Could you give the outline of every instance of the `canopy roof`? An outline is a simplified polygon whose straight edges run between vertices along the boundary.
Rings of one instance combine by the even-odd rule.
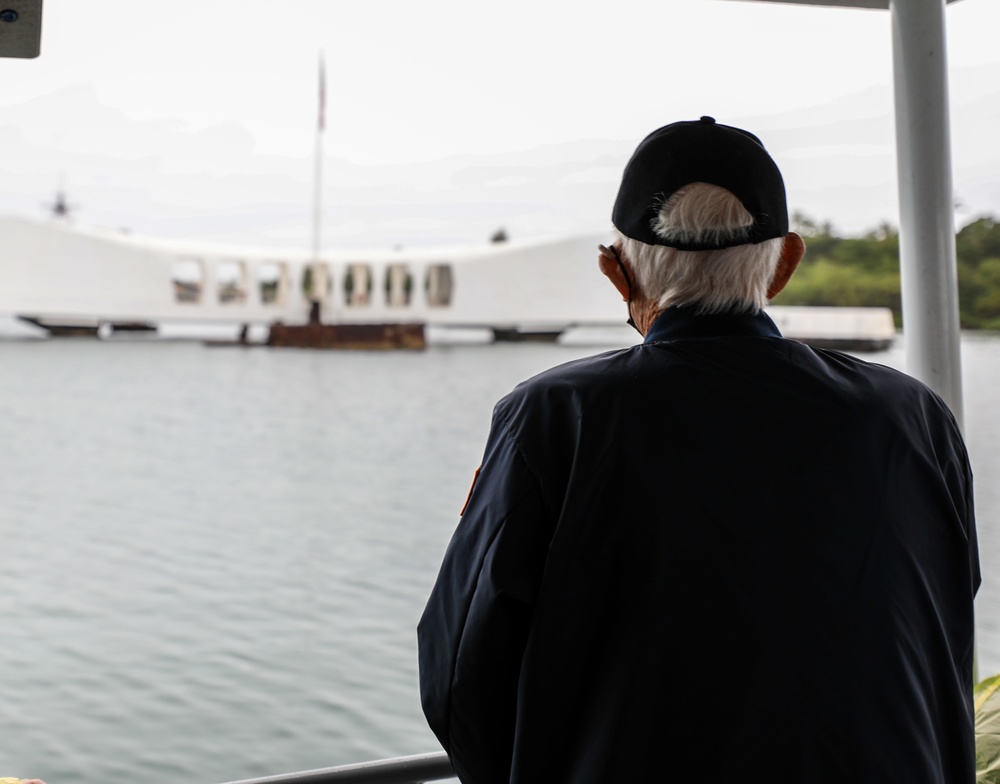
[[[774,2],[821,6],[852,7],[857,8],[888,9],[890,6],[889,0],[753,0],[757,2]],[[948,4],[959,0],[947,0]]]

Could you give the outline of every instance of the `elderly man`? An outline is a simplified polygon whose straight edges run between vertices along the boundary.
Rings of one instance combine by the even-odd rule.
[[[599,267],[626,301],[631,321],[646,338],[641,345],[562,365],[523,383],[497,405],[483,463],[419,626],[421,692],[426,716],[464,784],[648,782],[970,782],[974,779],[972,718],[973,598],[980,582],[969,463],[956,423],[939,397],[918,382],[893,370],[784,339],[761,308],[785,286],[804,253],[803,241],[788,229],[785,189],[778,169],[756,136],[705,117],[660,128],[641,142],[625,170],[612,218],[618,238],[600,252]]]

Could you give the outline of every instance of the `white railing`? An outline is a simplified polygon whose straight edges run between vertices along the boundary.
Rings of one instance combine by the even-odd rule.
[[[420,784],[424,782],[455,778],[455,774],[444,751],[411,756],[379,760],[309,771],[304,771],[243,780],[228,784]]]

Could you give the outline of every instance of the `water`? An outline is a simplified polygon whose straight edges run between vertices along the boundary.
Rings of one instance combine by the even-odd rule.
[[[492,404],[522,377],[596,349],[579,345],[436,346],[424,353],[370,353],[208,349],[191,342],[93,341],[7,341],[0,344],[0,615],[4,620],[0,649],[0,775],[39,776],[54,784],[193,780],[204,784],[434,750],[438,745],[423,723],[417,696],[415,626],[484,445]],[[1000,569],[999,413],[1000,337],[965,337],[966,427],[976,473],[984,572]],[[1000,672],[1000,591],[987,582],[978,601],[981,672]],[[898,348],[868,358],[900,367],[903,353]]]

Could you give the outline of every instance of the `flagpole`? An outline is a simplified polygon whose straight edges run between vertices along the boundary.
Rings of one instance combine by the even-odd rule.
[[[311,298],[314,303],[325,304],[327,297],[327,280],[326,267],[321,262],[322,240],[323,153],[323,139],[325,128],[325,107],[326,99],[325,64],[322,49],[319,54],[319,75],[318,115],[315,141],[314,170],[313,216],[312,225],[312,285]]]

